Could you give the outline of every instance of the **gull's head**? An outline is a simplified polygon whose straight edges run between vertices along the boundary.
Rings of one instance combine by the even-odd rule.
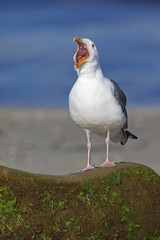
[[[99,66],[99,58],[97,49],[94,43],[94,42],[89,39],[85,38],[81,39],[77,37],[76,36],[73,40],[77,42],[78,46],[77,48],[77,52],[75,54],[73,58],[75,63],[75,70],[78,70],[79,67],[85,67],[91,69],[96,68],[96,66]]]

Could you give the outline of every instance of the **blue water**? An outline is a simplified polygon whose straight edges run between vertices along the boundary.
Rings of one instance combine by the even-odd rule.
[[[67,108],[68,104],[68,94],[77,77],[73,67],[73,56],[76,50],[76,43],[72,41],[74,36],[91,38],[95,43],[99,51],[101,66],[105,76],[117,81],[126,94],[128,101],[128,106],[137,106],[135,107],[160,105],[160,4],[155,1],[77,1],[30,1],[7,0],[0,3],[0,107],[21,107]]]

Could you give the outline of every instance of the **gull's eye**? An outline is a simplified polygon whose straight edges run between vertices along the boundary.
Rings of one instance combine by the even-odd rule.
[[[95,46],[93,43],[92,45],[93,49]]]

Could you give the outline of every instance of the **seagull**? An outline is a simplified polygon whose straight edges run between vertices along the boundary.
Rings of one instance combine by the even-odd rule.
[[[85,38],[81,39],[76,36],[73,40],[77,42],[77,51],[73,57],[75,64],[75,69],[77,72],[78,77],[70,92],[69,97],[69,109],[70,115],[75,124],[81,128],[86,131],[88,153],[87,166],[83,169],[77,172],[83,172],[88,171],[97,167],[101,168],[108,167],[114,167],[116,163],[109,161],[109,145],[110,141],[117,143],[119,142],[123,145],[127,142],[128,138],[137,139],[137,137],[127,130],[128,126],[128,121],[126,107],[126,97],[124,93],[116,82],[105,77],[102,72],[99,62],[99,55],[95,43],[89,39]],[[106,159],[104,163],[95,166],[91,165],[91,141],[90,139],[91,133],[97,134],[105,138],[106,148],[107,148],[106,155]]]

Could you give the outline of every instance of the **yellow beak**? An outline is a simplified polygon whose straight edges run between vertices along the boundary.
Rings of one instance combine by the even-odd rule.
[[[81,38],[75,37],[74,37],[73,41],[76,41],[78,45],[81,44],[85,45],[87,44],[80,39]]]

